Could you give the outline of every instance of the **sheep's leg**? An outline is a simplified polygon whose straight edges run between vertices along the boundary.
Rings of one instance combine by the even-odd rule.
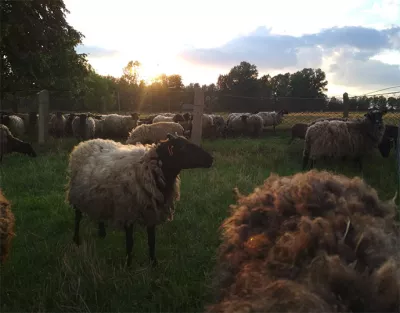
[[[356,166],[358,166],[358,170],[362,171],[362,157],[357,157],[355,160]]]
[[[75,230],[73,240],[75,243],[75,244],[79,246],[80,244],[80,240],[79,231],[80,223],[82,216],[82,212],[78,209],[75,208]]]
[[[311,169],[313,169],[315,164],[315,160],[313,159],[311,159],[310,168]]]
[[[149,226],[147,227],[148,241],[149,252],[150,260],[153,266],[156,266],[158,262],[155,256],[155,226],[153,225],[154,226]]]
[[[303,157],[303,170],[305,170],[307,166],[309,159],[309,154],[304,154]]]
[[[99,222],[98,229],[98,233],[100,238],[104,238],[106,237],[106,233],[105,226],[104,222]]]
[[[127,266],[130,266],[132,261],[132,253],[134,240],[133,231],[133,224],[128,225],[130,226],[125,226],[126,242],[127,264],[126,262]]]

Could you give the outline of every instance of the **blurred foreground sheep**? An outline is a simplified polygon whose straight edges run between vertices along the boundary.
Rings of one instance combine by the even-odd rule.
[[[8,257],[11,246],[11,243],[15,235],[14,233],[15,223],[15,219],[14,215],[11,210],[11,205],[8,201],[3,194],[0,188],[0,263],[3,264]]]
[[[238,204],[231,206],[233,214],[222,223],[223,235],[217,258],[214,283],[215,300],[213,304],[207,307],[207,312],[362,312],[400,312],[400,273],[399,228],[394,200],[386,202],[379,199],[377,192],[358,177],[353,178],[313,170],[284,177],[273,174],[249,196],[240,195],[236,189]]]

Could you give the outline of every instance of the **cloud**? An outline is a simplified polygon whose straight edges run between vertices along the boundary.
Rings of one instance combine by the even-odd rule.
[[[380,61],[371,59],[365,60],[361,60],[354,58],[351,52],[345,49],[343,49],[340,53],[336,55],[334,62],[329,68],[332,78],[336,84],[345,85],[351,87],[363,86],[369,89],[379,88],[379,86],[390,86],[397,85],[400,81],[400,65],[391,64],[387,64]]]
[[[180,56],[187,61],[200,64],[213,66],[220,65],[232,65],[244,60],[254,63],[261,68],[270,69],[276,69],[296,66],[298,62],[298,54],[301,49],[314,50],[314,57],[322,58],[322,53],[333,52],[337,47],[349,46],[359,50],[359,58],[367,58],[376,54],[380,51],[397,47],[399,45],[400,27],[395,27],[383,30],[379,30],[356,26],[340,27],[335,27],[323,30],[318,33],[305,35],[298,37],[287,35],[280,35],[272,34],[266,27],[260,27],[246,36],[236,38],[217,48],[207,49],[189,49],[182,52]]]
[[[77,53],[84,53],[88,54],[88,57],[95,58],[113,57],[119,54],[120,53],[116,50],[110,50],[102,47],[96,46],[94,46],[78,45],[76,49]]]
[[[400,70],[398,65],[394,64],[390,65],[371,58],[385,51],[399,50],[400,44],[400,27],[397,26],[381,30],[358,26],[348,26],[344,27],[335,27],[324,29],[317,33],[295,36],[274,34],[264,27],[260,27],[245,36],[235,38],[220,47],[209,49],[187,49],[180,54],[181,58],[189,62],[205,66],[229,68],[244,61],[256,64],[260,72],[287,71],[299,70],[305,67],[320,67],[326,71],[332,79],[331,83],[352,86],[358,86],[366,85],[371,86],[397,84],[400,80]],[[331,59],[330,66],[326,66],[326,59]]]

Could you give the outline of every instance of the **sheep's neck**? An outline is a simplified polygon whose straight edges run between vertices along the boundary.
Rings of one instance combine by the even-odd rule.
[[[164,199],[169,199],[171,196],[174,189],[175,183],[175,181],[180,172],[180,169],[173,169],[162,166],[161,165],[161,169],[163,173],[165,181],[165,186],[158,186],[159,190],[163,193],[164,197]]]

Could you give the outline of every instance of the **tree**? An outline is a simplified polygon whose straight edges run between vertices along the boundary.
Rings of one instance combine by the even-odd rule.
[[[168,86],[169,88],[182,89],[184,86],[182,82],[182,78],[181,75],[175,74],[174,74],[167,77]]]
[[[121,78],[123,80],[129,85],[138,85],[139,79],[139,68],[142,64],[138,61],[132,61],[132,60],[128,62],[128,63],[123,69],[123,74]]]
[[[75,47],[82,42],[83,35],[67,23],[65,16],[69,12],[66,8],[63,0],[37,0],[23,1],[1,0],[0,5],[1,35],[0,51],[1,55],[1,82],[2,90],[12,92],[23,89],[53,89],[78,90],[83,82],[84,78],[88,73],[86,54],[76,54]]]
[[[294,73],[290,75],[288,90],[288,96],[294,97],[311,98],[325,98],[326,96],[323,92],[327,91],[326,87],[328,83],[326,80],[326,76],[324,72],[320,69],[305,68],[302,70]]]
[[[288,96],[290,93],[289,87],[290,81],[290,73],[287,73],[283,74],[279,74],[271,78],[271,84],[272,92],[273,96],[281,97]]]
[[[114,80],[108,76],[103,76],[98,74],[92,69],[89,74],[85,79],[85,94],[84,98],[85,108],[96,111],[104,112],[110,110],[115,109],[115,100],[113,96],[114,92]]]

